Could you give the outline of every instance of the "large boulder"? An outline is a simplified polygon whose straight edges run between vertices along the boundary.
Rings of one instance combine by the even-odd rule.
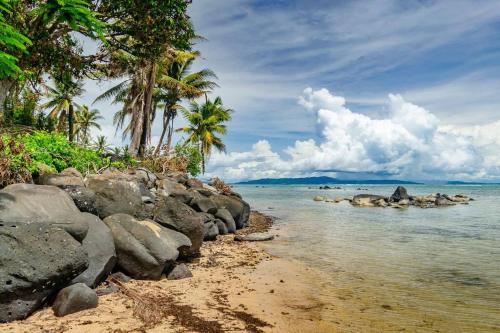
[[[250,207],[248,203],[235,196],[217,195],[213,195],[210,199],[215,203],[218,209],[227,209],[232,216],[236,224],[236,227],[239,229],[243,228],[247,226],[250,213]]]
[[[64,186],[84,186],[83,178],[81,174],[77,169],[73,168],[67,168],[59,173],[51,174],[53,173],[46,174],[39,177],[38,182],[41,185]]]
[[[110,228],[113,235],[115,245],[118,259],[118,267],[127,274],[136,279],[159,279],[164,271],[172,266],[179,255],[191,247],[191,241],[181,233],[165,228],[151,220],[139,221],[127,214],[116,214],[106,218],[104,222]]]
[[[169,280],[176,280],[188,278],[193,277],[193,275],[189,269],[186,264],[179,264],[174,267],[170,273],[168,273],[167,278]]]
[[[382,196],[377,195],[365,194],[361,194],[353,197],[351,204],[356,206],[365,207],[371,207],[380,206],[381,200],[385,202],[387,201],[387,198]]]
[[[85,238],[88,228],[88,217],[80,212],[69,195],[58,187],[52,186],[25,184],[16,184],[5,187],[0,193],[0,221],[44,224],[48,224],[59,227],[65,230],[69,233],[76,239],[80,241]]]
[[[128,174],[134,176],[137,180],[143,184],[149,189],[153,188],[154,187],[157,180],[157,176],[152,172],[145,168],[133,168],[128,170]]]
[[[95,291],[83,283],[77,283],[61,290],[58,294],[52,306],[54,313],[57,317],[60,317],[88,309],[96,308],[98,304],[98,297]]]
[[[144,210],[144,206],[142,198],[141,188],[138,181],[131,176],[122,173],[110,172],[105,174],[88,177],[86,181],[87,187],[95,192],[97,199],[96,204],[99,217],[102,219],[114,214],[120,213],[132,215],[140,215]]]
[[[169,196],[173,197],[179,200],[185,204],[190,205],[193,200],[204,198],[201,194],[196,191],[183,189],[175,189],[171,192],[170,192]]]
[[[74,278],[88,267],[87,253],[84,247],[63,229],[47,224],[29,224],[1,221],[0,227],[0,322],[6,322],[23,319],[42,306],[50,295],[66,285]]]
[[[203,184],[200,180],[193,178],[189,179],[188,179],[185,184],[188,188],[203,188]]]
[[[219,234],[219,229],[217,226],[215,221],[211,221],[204,223],[204,238],[203,240],[207,241],[211,241],[216,240],[216,239]]]
[[[214,202],[210,199],[205,197],[202,198],[194,199],[190,202],[190,206],[196,210],[196,211],[205,213],[214,214],[217,212],[217,207]]]
[[[407,192],[406,188],[402,187],[403,186],[398,186],[395,191],[390,198],[390,201],[393,202],[399,202],[402,200],[409,200],[409,196]]]
[[[72,281],[74,283],[83,283],[89,287],[94,288],[108,276],[114,268],[117,261],[113,236],[108,226],[100,219],[96,216],[90,214],[86,214],[89,218],[89,229],[87,235],[82,243],[88,254],[89,262],[89,267]]]
[[[204,228],[203,217],[193,209],[176,198],[170,197],[166,197],[159,201],[156,206],[154,212],[154,220],[166,227],[177,231],[187,236],[191,241],[192,245],[187,254],[190,255],[197,255],[202,244],[204,235]]]
[[[96,203],[96,196],[94,192],[88,188],[81,186],[67,185],[69,186],[60,186],[60,188],[64,190],[73,200],[78,209],[82,212],[86,212],[94,215],[98,215]]]
[[[175,191],[178,190],[183,191],[181,190],[186,190],[185,186],[169,178],[163,178],[165,179],[158,180],[156,181],[156,185],[158,189],[164,196],[168,196]]]
[[[219,208],[221,209],[218,209],[215,215],[216,218],[222,220],[225,224],[229,233],[233,233],[236,232],[236,224],[231,214],[228,210],[224,208]]]

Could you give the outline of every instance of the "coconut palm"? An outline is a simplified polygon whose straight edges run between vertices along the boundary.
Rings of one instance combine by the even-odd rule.
[[[163,144],[165,134],[168,130],[166,149],[167,153],[170,151],[174,126],[174,120],[180,107],[179,102],[183,99],[190,99],[199,97],[216,87],[217,84],[209,79],[217,78],[214,72],[208,69],[204,69],[196,72],[191,72],[190,69],[194,60],[200,56],[200,52],[193,52],[175,51],[173,59],[168,59],[159,66],[157,82],[158,90],[155,99],[163,108],[163,129],[157,146],[154,154],[158,155]]]
[[[75,115],[76,123],[75,132],[78,141],[84,144],[88,144],[90,140],[90,129],[95,128],[101,130],[101,127],[97,121],[104,118],[100,115],[100,110],[94,109],[90,110],[87,105],[79,105],[77,111]]]
[[[181,111],[188,122],[188,126],[182,128],[178,128],[177,131],[188,134],[188,137],[184,143],[192,143],[198,145],[202,158],[202,172],[205,173],[205,167],[206,161],[209,157],[214,146],[219,151],[225,151],[225,145],[220,137],[216,136],[216,134],[226,135],[227,131],[225,123],[231,119],[232,110],[224,107],[221,98],[219,97],[212,101],[205,97],[205,103],[200,104],[193,100],[189,110],[184,108]]]
[[[97,137],[95,142],[94,143],[94,147],[99,153],[103,154],[107,151],[108,151],[110,146],[107,142],[107,140],[106,136],[102,135],[101,135]]]
[[[83,85],[81,81],[73,81],[70,74],[65,74],[61,80],[54,80],[54,87],[46,86],[47,91],[46,95],[49,99],[49,101],[41,106],[44,109],[52,109],[49,113],[49,117],[54,118],[58,118],[58,130],[66,132],[66,121],[68,126],[67,130],[69,142],[73,142],[74,136],[74,110],[77,105],[74,101],[74,97],[81,95],[84,91],[82,87]]]

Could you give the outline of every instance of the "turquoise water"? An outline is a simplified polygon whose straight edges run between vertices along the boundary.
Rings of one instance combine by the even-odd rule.
[[[319,281],[318,293],[326,297],[333,306],[327,315],[344,331],[471,332],[500,332],[500,186],[406,186],[410,195],[421,195],[433,193],[465,194],[476,199],[467,205],[427,209],[411,207],[407,209],[353,207],[348,202],[334,203],[315,202],[311,199],[317,195],[334,197],[368,193],[390,196],[396,186],[361,186],[369,191],[357,190],[361,185],[343,186],[341,190],[327,190],[311,189],[306,186],[236,186],[235,188],[255,209],[278,218],[274,225],[279,236],[270,246],[270,251],[277,255],[300,260],[326,273],[325,281]]]

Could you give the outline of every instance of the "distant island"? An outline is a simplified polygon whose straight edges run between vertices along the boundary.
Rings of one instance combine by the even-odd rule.
[[[290,178],[269,178],[254,180],[239,182],[235,184],[242,185],[244,184],[249,185],[298,185],[341,184],[365,184],[384,185],[403,184],[418,185],[423,183],[411,182],[412,181],[393,180],[389,179],[385,180],[348,180],[340,179],[324,176],[318,177]]]

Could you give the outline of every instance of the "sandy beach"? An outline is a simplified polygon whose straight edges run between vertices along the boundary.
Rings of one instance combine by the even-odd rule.
[[[327,311],[329,306],[320,299],[316,285],[311,281],[321,281],[318,273],[299,263],[272,256],[266,252],[260,244],[245,242],[235,242],[232,235],[220,236],[217,241],[203,243],[201,258],[187,264],[194,277],[188,279],[151,281],[133,280],[123,285],[118,292],[99,297],[99,304],[97,308],[80,312],[61,318],[55,317],[51,308],[45,308],[35,313],[25,320],[0,325],[0,331],[12,333],[25,332],[218,332],[336,332],[336,328],[321,315]],[[246,233],[266,230],[270,221],[258,213],[252,213],[250,228],[240,231]]]

